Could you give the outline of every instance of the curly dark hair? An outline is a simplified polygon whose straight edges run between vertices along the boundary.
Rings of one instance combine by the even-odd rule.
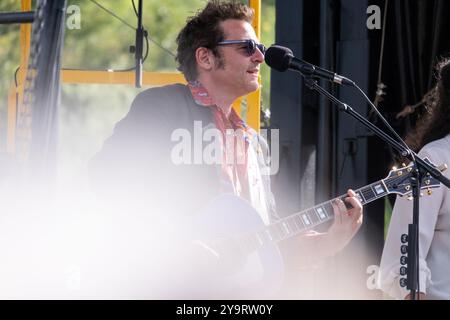
[[[441,139],[450,133],[450,58],[446,58],[437,64],[437,82],[432,94],[432,98],[427,105],[427,113],[420,119],[418,121],[415,128],[411,133],[407,135],[406,140],[411,149],[417,152],[425,145],[435,140]]]
[[[176,59],[179,64],[178,70],[182,72],[188,81],[196,80],[197,76],[197,66],[195,52],[200,47],[204,47],[210,49],[216,57],[220,59],[220,55],[217,49],[217,43],[224,40],[224,33],[220,26],[220,22],[230,19],[244,20],[251,23],[253,19],[254,13],[253,9],[239,2],[235,1],[222,2],[217,0],[208,2],[205,8],[197,12],[195,16],[189,17],[185,26],[178,35],[176,40],[178,46]]]

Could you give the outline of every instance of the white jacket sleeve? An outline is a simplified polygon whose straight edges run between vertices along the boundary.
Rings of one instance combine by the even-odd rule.
[[[411,292],[399,284],[400,278],[405,277],[400,275],[400,258],[402,254],[400,250],[401,244],[401,236],[408,233],[408,225],[412,223],[413,209],[413,201],[406,200],[406,197],[397,197],[393,211],[382,255],[378,279],[378,287],[393,298],[403,299]],[[434,235],[436,223],[443,200],[443,187],[433,189],[432,196],[423,191],[424,196],[420,198],[419,235],[419,279],[420,291],[425,293],[432,280],[431,276],[431,271],[427,265],[426,258]],[[443,161],[435,150],[425,147],[419,154],[420,157],[426,157],[435,164],[438,165]]]

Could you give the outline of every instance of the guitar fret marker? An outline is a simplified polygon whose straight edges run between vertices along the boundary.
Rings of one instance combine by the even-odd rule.
[[[378,195],[385,193],[385,191],[382,185],[380,184],[378,184],[374,186],[375,193]]]
[[[306,226],[307,224],[307,226],[311,224],[311,223],[307,215],[306,214],[302,214],[302,218],[305,224]]]
[[[318,214],[320,219],[322,220],[326,219],[327,216],[324,211],[322,207],[318,207],[316,210],[316,211]]]
[[[316,219],[318,219],[316,223],[321,221],[322,220],[319,215],[315,209],[314,207],[312,210],[314,212],[314,216],[318,218]]]

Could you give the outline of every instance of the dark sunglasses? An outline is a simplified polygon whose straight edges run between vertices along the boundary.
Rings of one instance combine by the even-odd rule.
[[[255,53],[257,48],[258,48],[260,52],[264,55],[266,51],[266,47],[262,44],[255,41],[251,39],[246,39],[248,40],[228,40],[222,41],[217,43],[217,45],[221,45],[240,44],[245,44],[245,47],[247,56],[251,56]]]

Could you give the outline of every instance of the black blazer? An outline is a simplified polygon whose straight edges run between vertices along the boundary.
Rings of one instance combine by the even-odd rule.
[[[171,136],[175,130],[182,129],[187,130],[191,136],[191,159],[193,159],[194,121],[200,121],[203,127],[213,124],[213,115],[209,109],[195,103],[188,87],[181,84],[163,86],[142,91],[135,99],[127,115],[115,126],[113,135],[106,140],[102,148],[90,162],[89,169],[92,185],[96,193],[105,200],[116,205],[122,205],[128,210],[135,210],[151,212],[158,215],[189,215],[194,213],[209,200],[219,194],[219,173],[217,165],[196,164],[186,165],[175,165],[170,157],[173,147],[181,141],[171,141]]]

